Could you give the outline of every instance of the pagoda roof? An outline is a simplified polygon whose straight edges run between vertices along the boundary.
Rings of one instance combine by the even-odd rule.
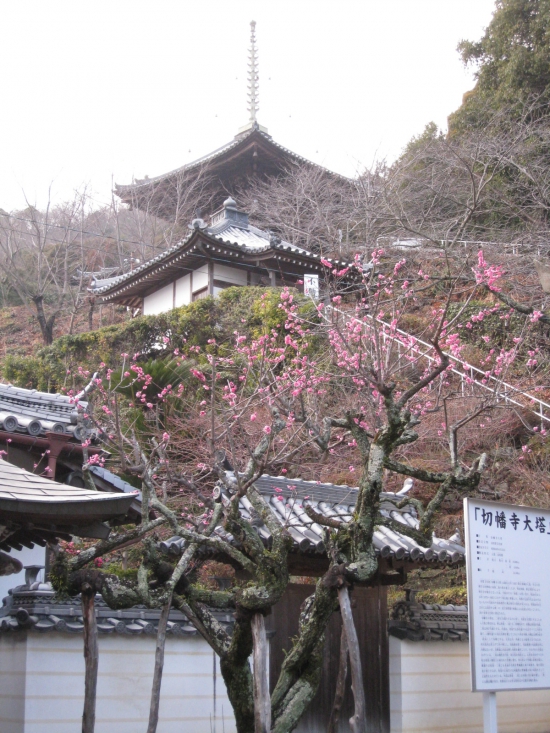
[[[89,489],[60,483],[28,471],[0,459],[0,549],[31,547],[35,544],[45,545],[46,541],[55,541],[56,537],[69,538],[73,535],[94,538],[107,538],[111,528],[103,522],[110,520],[124,521],[138,493],[114,493]]]
[[[330,258],[326,258],[285,241],[250,224],[247,215],[236,210],[234,201],[227,198],[223,210],[213,217],[214,224],[208,226],[200,219],[194,219],[192,232],[183,240],[130,272],[113,279],[101,287],[90,289],[94,294],[101,295],[105,302],[119,302],[133,307],[141,305],[141,298],[157,290],[210,261],[258,271],[274,270],[285,281],[294,284],[297,278],[308,272],[322,276],[329,275],[332,268],[353,268],[353,273],[359,274],[352,262]]]
[[[188,183],[190,187],[202,179],[197,191],[197,204],[206,203],[217,209],[225,197],[237,194],[237,189],[251,177],[258,176],[263,178],[281,174],[292,165],[306,165],[343,181],[352,182],[349,178],[310,161],[275,142],[265,129],[255,122],[229,142],[211,153],[162,175],[140,179],[125,185],[115,184],[115,193],[124,202],[136,208],[146,208],[161,217],[170,218],[174,216],[178,203],[177,198],[183,184]],[[170,191],[175,185],[178,190]]]

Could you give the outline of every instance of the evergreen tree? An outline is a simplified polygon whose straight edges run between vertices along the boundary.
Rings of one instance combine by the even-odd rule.
[[[522,104],[528,99],[538,98],[545,101],[550,93],[550,0],[496,0],[496,11],[482,38],[476,42],[462,40],[458,47],[464,63],[477,65],[475,89],[464,95],[463,104],[449,119],[449,128],[453,133],[474,125],[485,124],[487,117],[504,106]]]

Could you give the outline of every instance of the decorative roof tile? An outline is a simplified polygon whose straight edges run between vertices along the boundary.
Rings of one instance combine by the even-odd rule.
[[[388,624],[390,635],[403,640],[414,641],[467,641],[469,637],[468,614],[467,606],[459,605],[444,605],[420,603],[416,601],[416,591],[408,590],[406,600],[395,604]]]
[[[304,505],[309,505],[319,514],[343,522],[350,521],[353,513],[358,492],[358,488],[317,482],[262,475],[254,485],[267,502],[270,509],[281,525],[285,527],[293,540],[295,551],[311,555],[324,555],[323,527],[311,520],[304,510]],[[380,526],[375,529],[373,540],[377,555],[382,558],[391,558],[419,563],[450,564],[463,563],[465,558],[465,548],[453,542],[434,537],[431,547],[423,547],[410,537],[388,528]],[[381,493],[380,513],[408,527],[417,528],[419,524],[415,508],[409,505],[399,509],[395,507],[404,497],[389,493]],[[264,542],[268,544],[272,536],[252,507],[248,499],[244,497],[239,504],[241,516],[249,519]],[[170,554],[181,554],[185,543],[181,538],[174,537],[160,543],[161,549]],[[232,540],[221,527],[216,530],[218,534]]]
[[[31,389],[18,388],[10,384],[0,384],[0,429],[9,432],[25,432],[36,436],[49,431],[61,433],[78,433],[77,422],[76,398],[54,393],[46,393]],[[79,400],[79,406],[86,410],[89,405],[86,401]]]
[[[0,610],[0,633],[25,630],[37,632],[83,633],[83,625],[80,596],[61,601],[57,600],[50,583],[31,582],[17,587],[9,591],[9,595],[3,599],[3,606]],[[151,609],[140,605],[127,609],[114,611],[108,607],[100,595],[96,595],[95,602],[98,630],[101,635],[115,634],[132,635],[156,635],[161,609]],[[198,633],[185,614],[173,608],[169,616],[167,633],[175,637],[194,636]],[[229,629],[233,622],[231,611],[212,611],[221,624]]]

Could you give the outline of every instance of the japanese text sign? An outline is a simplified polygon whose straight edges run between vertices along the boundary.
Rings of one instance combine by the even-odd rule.
[[[547,568],[550,555],[550,510],[502,504],[474,499],[464,499],[466,538],[469,625],[472,684],[473,691],[489,691],[519,689],[537,689],[550,687],[550,585]]]
[[[319,276],[315,274],[305,274],[304,277],[304,294],[309,297],[313,298],[315,300],[319,300]]]

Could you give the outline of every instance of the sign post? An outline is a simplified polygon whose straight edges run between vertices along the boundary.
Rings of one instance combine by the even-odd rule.
[[[498,733],[497,713],[496,692],[492,691],[488,692],[483,692],[483,704],[484,726],[484,733]]]
[[[550,688],[550,583],[545,581],[547,561],[550,551],[550,510],[510,505],[468,498],[464,500],[467,560],[468,607],[472,690],[484,692],[484,733],[497,733],[496,691]]]

